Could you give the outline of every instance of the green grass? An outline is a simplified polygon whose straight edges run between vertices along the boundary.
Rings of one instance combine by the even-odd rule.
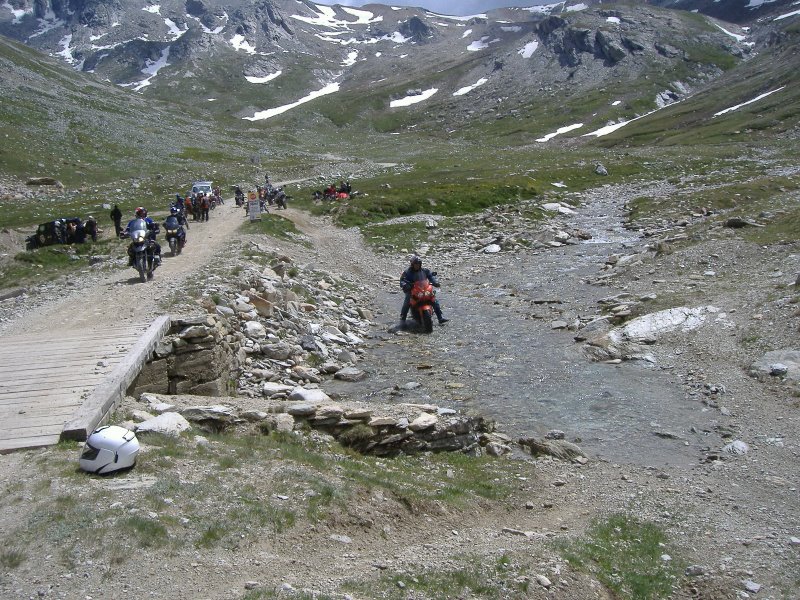
[[[493,563],[482,557],[458,556],[452,558],[453,567],[434,570],[422,566],[401,573],[391,572],[382,574],[377,582],[362,583],[350,582],[343,586],[345,590],[366,596],[400,600],[408,598],[424,598],[430,600],[449,600],[455,598],[477,598],[490,599],[513,598],[528,598],[529,588],[533,585],[527,575],[528,567],[522,563],[515,561],[510,555],[502,554]]]
[[[303,236],[292,221],[278,214],[277,210],[271,208],[269,212],[261,214],[261,219],[256,221],[251,221],[247,219],[243,222],[239,229],[242,233],[249,234],[264,234],[276,238],[297,241]]]
[[[121,241],[113,240],[102,240],[96,243],[92,243],[68,245],[56,245],[18,253],[10,260],[0,263],[0,287],[8,287],[46,280],[50,280],[60,277],[72,277],[74,282],[75,275],[89,266],[88,257],[95,254],[108,255],[122,255],[124,248]]]
[[[562,555],[568,560],[573,568],[584,571],[598,578],[618,600],[654,600],[671,597],[674,586],[681,571],[681,562],[676,553],[677,549],[671,548],[666,533],[655,524],[642,522],[628,515],[617,514],[595,522],[582,538],[561,546]],[[667,553],[673,559],[667,562],[661,558]]]
[[[12,548],[8,548],[0,552],[0,566],[7,570],[15,569],[21,565],[28,558],[24,552]]]
[[[133,515],[123,519],[117,523],[115,528],[118,532],[119,539],[131,540],[140,548],[159,548],[164,546],[169,542],[169,537],[167,529],[162,523],[155,519],[146,517],[139,515]]]

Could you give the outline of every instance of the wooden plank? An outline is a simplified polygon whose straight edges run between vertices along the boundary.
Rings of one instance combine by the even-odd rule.
[[[73,412],[80,404],[80,399],[75,399],[77,400],[71,403],[65,402],[56,406],[22,406],[19,410],[16,408],[9,410],[4,408],[0,409],[0,417],[3,421],[4,429],[9,428],[12,421],[37,418],[55,414],[61,414],[66,411]]]
[[[170,328],[170,317],[165,315],[156,319],[147,331],[141,336],[125,358],[114,370],[107,380],[100,384],[85,401],[82,406],[65,425],[61,434],[61,439],[70,439],[85,440],[113,407],[123,398],[125,393],[151,355],[156,346]]]
[[[147,326],[130,326],[111,331],[107,330],[94,331],[90,330],[63,332],[55,339],[52,334],[38,334],[30,336],[26,335],[4,336],[0,345],[10,343],[56,343],[66,341],[72,341],[85,339],[89,338],[113,340],[125,337],[131,337],[143,333],[147,330]]]
[[[158,317],[151,326],[125,326],[115,330],[91,331],[59,331],[56,340],[49,334],[0,338],[0,453],[16,449],[52,445],[60,440],[66,425],[77,416],[83,417],[83,438],[90,433],[105,415],[110,401],[112,406],[121,398],[169,327],[169,316]],[[105,366],[97,365],[102,360]]]
[[[22,410],[32,410],[39,407],[43,410],[56,409],[62,406],[73,406],[81,403],[83,394],[71,394],[67,396],[56,396],[49,398],[45,398],[44,402],[38,398],[26,398],[22,399],[18,402],[4,404],[0,405],[0,414],[7,413],[7,414],[18,413]]]
[[[8,433],[8,438],[22,437],[28,434],[30,430],[53,432],[60,434],[64,424],[74,412],[75,406],[72,409],[66,408],[60,413],[44,416],[30,418],[23,420],[10,421],[4,426],[4,430]]]
[[[96,352],[101,351],[113,353],[130,348],[140,336],[136,336],[126,340],[118,340],[114,343],[106,342],[98,342],[91,340],[83,340],[79,342],[67,344],[58,344],[36,345],[29,346],[25,345],[18,345],[11,347],[4,347],[0,344],[0,354],[12,357],[23,353],[27,353],[41,357],[45,357],[67,351],[72,352]]]
[[[4,396],[0,396],[0,408],[5,407],[10,407],[32,403],[44,405],[54,402],[58,402],[62,399],[69,398],[80,398],[82,394],[86,393],[91,390],[84,386],[59,389],[54,389],[36,392],[24,392],[19,394]]]
[[[75,407],[71,408],[66,407],[61,411],[50,415],[33,417],[23,420],[14,420],[7,423],[4,428],[10,435],[7,437],[18,437],[33,429],[50,431],[54,426],[59,433],[64,424],[74,412]]]
[[[73,372],[60,374],[51,372],[40,377],[28,377],[9,383],[0,384],[0,393],[12,394],[16,392],[23,392],[31,390],[43,390],[50,389],[54,386],[69,385],[77,386],[84,382],[83,387],[92,387],[92,382],[104,379],[108,373],[77,373]]]
[[[37,448],[55,445],[60,441],[60,436],[58,433],[54,434],[49,433],[45,434],[25,436],[12,439],[0,439],[0,455],[17,450],[24,449]]]

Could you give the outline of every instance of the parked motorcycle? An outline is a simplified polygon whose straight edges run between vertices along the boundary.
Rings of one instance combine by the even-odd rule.
[[[276,191],[274,197],[274,204],[279,208],[287,209],[287,196],[282,187],[278,187]]]
[[[171,251],[172,256],[176,256],[180,254],[186,242],[186,233],[184,228],[179,221],[178,217],[174,215],[170,215],[166,220],[164,224],[166,235],[166,239]]]
[[[428,279],[425,279],[414,282],[410,295],[410,312],[412,317],[422,328],[425,333],[431,333],[433,330],[433,305],[435,301],[435,289]]]
[[[147,222],[143,219],[137,219],[128,226],[128,234],[131,240],[131,245],[129,251],[132,255],[133,261],[133,268],[139,273],[140,281],[143,282],[153,277],[154,271],[160,263],[160,256],[157,251],[158,247],[157,243],[153,240],[153,233],[147,228]]]

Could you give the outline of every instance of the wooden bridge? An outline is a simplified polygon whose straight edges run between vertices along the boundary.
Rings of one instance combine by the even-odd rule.
[[[170,326],[169,316],[161,316],[151,324],[125,326],[111,331],[57,331],[45,334],[0,337],[0,453],[55,444],[61,439],[84,440],[121,399]]]

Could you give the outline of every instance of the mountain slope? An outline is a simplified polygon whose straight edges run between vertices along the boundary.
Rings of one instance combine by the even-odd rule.
[[[682,97],[741,61],[751,50],[741,39],[696,15],[635,4],[605,5],[579,10],[557,5],[532,9],[504,9],[468,19],[442,16],[416,9],[394,9],[376,4],[360,10],[283,0],[185,2],[168,0],[155,6],[141,0],[123,3],[96,1],[71,3],[71,10],[53,1],[44,19],[29,13],[17,19],[0,20],[0,31],[68,61],[74,66],[150,97],[190,106],[236,127],[235,120],[251,119],[262,128],[267,120],[291,121],[297,112],[306,120],[309,109],[338,126],[355,124],[383,131],[414,125],[440,129],[443,121],[462,130],[477,121],[487,126],[499,117],[526,118],[546,126],[561,111],[599,123],[617,116],[606,104],[622,98],[635,109],[654,107],[658,97],[668,101]],[[323,91],[329,92],[311,103],[304,100]],[[412,105],[427,90],[431,98]],[[279,110],[297,102],[299,109]],[[405,99],[409,105],[391,107]]]

